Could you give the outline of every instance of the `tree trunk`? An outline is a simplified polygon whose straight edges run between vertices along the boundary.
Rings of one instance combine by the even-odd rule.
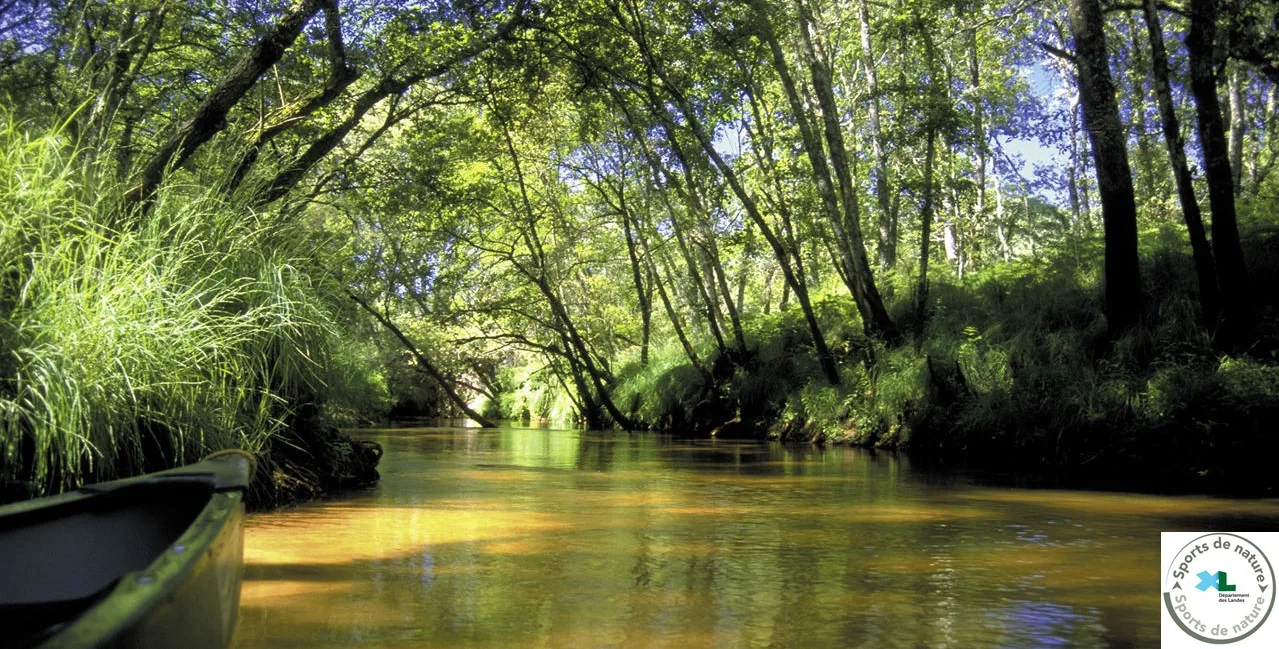
[[[984,222],[985,216],[987,189],[986,184],[986,172],[988,153],[984,120],[984,106],[980,86],[980,64],[978,48],[978,27],[974,26],[969,33],[969,81],[972,94],[974,137],[974,146],[976,161],[976,202],[974,208],[974,225],[980,228]],[[980,0],[973,2],[972,15],[974,19],[982,16]]]
[[[744,234],[744,244],[739,271],[736,290],[736,301],[742,312],[746,312],[745,303],[745,291],[751,267],[751,260],[755,250],[755,242],[750,221],[746,221],[743,226]]]
[[[1255,160],[1251,168],[1250,188],[1253,195],[1257,195],[1262,184],[1274,167],[1279,155],[1279,146],[1275,146],[1279,139],[1279,84],[1271,86],[1270,90],[1267,94],[1265,106],[1263,112],[1263,127],[1256,136],[1257,142],[1254,155]],[[1262,149],[1270,149],[1269,156],[1263,161],[1261,155]],[[1261,142],[1266,142],[1268,146],[1263,147]]]
[[[703,314],[719,351],[723,353],[727,349],[718,320],[718,306],[713,285],[709,286],[703,282],[698,263],[691,251],[679,220],[679,214],[672,203],[667,192],[661,191],[660,196],[670,220],[672,232],[692,284],[690,292],[695,296],[688,300],[695,331],[697,326],[697,305],[699,301],[704,307]],[[704,211],[693,187],[691,173],[686,173],[687,187],[664,165],[660,159],[649,147],[647,141],[631,121],[632,135],[642,151],[642,155],[654,176],[661,176],[669,187],[674,187],[684,199],[689,215],[700,216]],[[676,139],[674,124],[663,118],[662,127],[672,149],[681,165],[688,171],[688,162]],[[673,284],[673,279],[668,273],[668,278]],[[674,265],[668,262],[668,268]]]
[[[1131,103],[1133,124],[1137,146],[1137,155],[1135,193],[1143,201],[1149,200],[1155,194],[1153,185],[1155,175],[1150,140],[1147,131],[1146,107],[1149,94],[1146,85],[1146,77],[1144,72],[1147,68],[1145,58],[1145,51],[1137,18],[1130,14],[1124,18],[1130,30],[1131,52],[1130,78],[1133,86]]]
[[[920,248],[920,267],[915,299],[915,313],[917,342],[922,341],[927,314],[928,275],[930,252],[934,197],[933,176],[936,153],[936,128],[930,127],[927,133],[927,144],[924,171],[924,200],[921,213]]]
[[[574,356],[594,387],[599,402],[607,411],[615,423],[625,429],[634,429],[633,424],[611,399],[608,386],[609,378],[596,366],[596,362],[563,302],[547,279],[546,255],[536,229],[537,217],[532,204],[519,156],[508,128],[503,123],[501,132],[515,172],[520,199],[527,222],[522,238],[536,264],[532,269],[516,263],[517,270],[533,283],[545,297],[555,320],[559,323],[558,332],[565,346],[566,357],[572,361]]]
[[[729,323],[733,330],[735,345],[740,349],[745,350],[745,342],[738,311],[731,294],[715,242],[714,234],[706,227],[707,220],[712,218],[693,174],[688,155],[676,139],[673,125],[667,124],[667,132],[672,151],[683,170],[686,200],[690,214],[694,219],[694,227],[704,243],[698,241],[696,236],[690,237],[692,245],[698,247],[707,266],[706,270],[711,276],[702,295],[707,299],[707,310],[722,350],[726,349],[720,332],[717,294],[721,296],[729,318]]]
[[[344,120],[311,142],[305,151],[275,175],[258,196],[257,205],[265,205],[280,199],[296,186],[311,169],[341,143],[349,133],[357,127],[368,112],[386,97],[403,94],[418,83],[444,75],[462,63],[489,49],[493,44],[507,39],[522,22],[527,2],[521,1],[513,8],[513,15],[491,34],[472,40],[440,62],[398,77],[388,76],[356,98],[349,114]],[[329,84],[350,84],[349,80],[336,76]],[[338,58],[341,52],[340,40],[335,40],[334,48],[338,51],[331,56]],[[248,169],[237,169],[234,173],[242,176]],[[325,3],[335,3],[337,0],[320,0]],[[328,96],[322,92],[320,99]],[[247,162],[250,166],[255,158]]]
[[[1190,0],[1190,28],[1187,37],[1187,46],[1190,57],[1191,86],[1197,108],[1197,121],[1212,214],[1213,247],[1218,276],[1218,286],[1222,301],[1223,323],[1218,332],[1218,342],[1229,349],[1241,344],[1251,329],[1251,318],[1248,300],[1247,277],[1238,230],[1229,152],[1217,94],[1217,81],[1214,64],[1214,45],[1217,15],[1215,0]]]
[[[727,274],[719,257],[718,249],[715,245],[713,235],[707,237],[707,242],[704,251],[711,270],[717,282],[719,292],[724,302],[729,318],[730,324],[733,330],[735,344],[738,350],[745,351],[746,345],[737,303],[735,303],[728,282]]]
[[[1162,35],[1162,29],[1154,0],[1143,0],[1143,8],[1151,49],[1151,61],[1157,101],[1159,107],[1165,142],[1168,150],[1177,191],[1188,233],[1198,281],[1199,299],[1203,321],[1210,329],[1214,327],[1220,314],[1220,298],[1217,285],[1215,264],[1202,220],[1200,206],[1194,193],[1193,180],[1186,159],[1184,143],[1170,88],[1167,56]]]
[[[632,272],[632,277],[641,314],[642,325],[641,366],[647,366],[649,353],[649,336],[651,313],[651,279],[650,285],[646,286],[640,258],[635,240],[635,235],[632,230],[629,216],[624,207],[621,215],[628,256]],[[623,207],[626,204],[622,198]]]
[[[832,385],[838,385],[841,381],[837,365],[817,320],[802,277],[792,267],[792,254],[769,225],[751,194],[742,183],[733,167],[727,163],[715,148],[714,139],[706,130],[699,117],[677,85],[673,84],[652,52],[648,50],[647,41],[638,33],[633,41],[639,46],[646,65],[661,83],[660,87],[670,97],[668,102],[657,95],[657,88],[651,85],[644,88],[655,112],[666,110],[666,106],[673,104],[683,117],[686,127],[691,131],[706,155],[721,175],[767,242],[779,264],[787,285],[794,291],[813,339],[814,348],[824,375]],[[633,24],[628,27],[633,30],[643,30],[643,25]]]
[[[649,271],[650,278],[654,284],[668,318],[684,351],[692,366],[705,377],[709,378],[709,374],[705,369],[681,323],[674,305],[668,294],[648,244],[648,237],[641,234],[639,239]]]
[[[997,227],[997,236],[1002,260],[1006,263],[1012,261],[1012,251],[1013,223],[1012,212],[1005,210],[1003,191],[1000,177],[996,171],[992,170],[991,178],[995,201],[995,215],[994,219]]]
[[[1124,134],[1109,68],[1104,32],[1104,21],[1099,0],[1069,0],[1068,8],[1075,38],[1077,64],[1085,127],[1091,137],[1093,155],[1102,207],[1105,245],[1105,310],[1111,335],[1115,336],[1136,324],[1142,307],[1142,297],[1139,274],[1135,199]]]
[[[233,167],[226,182],[227,192],[232,193],[240,186],[258,159],[265,146],[276,136],[288,130],[312,114],[336,100],[348,86],[359,77],[353,68],[345,67],[335,72],[323,88],[308,99],[280,112],[274,123],[261,129]]]
[[[1274,117],[1275,96],[1279,89],[1279,85],[1271,85],[1269,92],[1263,92],[1258,95],[1258,101],[1254,109],[1260,114],[1260,128],[1251,128],[1250,145],[1246,154],[1245,167],[1247,171],[1247,185],[1251,193],[1255,195],[1261,180],[1269,170],[1263,167],[1263,153],[1275,141],[1270,134]],[[1279,152],[1279,146],[1271,153],[1270,162],[1265,165],[1273,164],[1273,159]]]
[[[842,223],[842,218],[829,167],[821,140],[816,134],[807,109],[800,95],[779,42],[770,25],[764,35],[769,45],[774,69],[778,74],[801,137],[801,142],[810,164],[810,175],[817,190],[827,221],[834,231],[839,255],[838,263],[842,265],[841,274],[851,295],[857,296],[858,289],[852,278],[855,264],[848,238]],[[776,171],[773,167],[771,147],[766,146],[765,157],[760,159],[761,165],[767,165],[776,182]],[[756,120],[763,120],[762,112],[753,104]],[[757,11],[765,11],[757,4]],[[782,201],[779,188],[779,206]],[[870,321],[863,315],[864,323]]]
[[[841,381],[836,363],[815,316],[802,275],[792,268],[790,254],[759,211],[758,205],[740,181],[733,167],[726,163],[716,149],[711,138],[684,98],[680,95],[674,98],[685,119],[707,155],[719,170],[770,246],[779,262],[786,283],[794,292],[812,336],[815,350],[824,375],[832,385],[838,385]]]
[[[1230,70],[1228,78],[1228,89],[1230,124],[1229,133],[1228,150],[1233,182],[1233,192],[1236,197],[1240,195],[1242,187],[1243,169],[1243,141],[1246,129],[1245,109],[1243,95],[1243,87],[1246,82],[1240,62],[1230,63]]]
[[[1080,173],[1078,177],[1080,184],[1080,196],[1083,219],[1082,223],[1085,229],[1091,232],[1094,228],[1091,207],[1091,190],[1088,175],[1089,170],[1088,157],[1091,153],[1091,147],[1089,147],[1089,138],[1080,133]],[[1078,106],[1079,110],[1082,114],[1082,106]],[[1087,130],[1086,122],[1083,131]]]
[[[228,193],[234,192],[247,176],[249,171],[257,161],[263,149],[274,137],[298,124],[307,117],[336,100],[359,76],[358,71],[347,63],[339,15],[336,2],[329,2],[324,7],[326,36],[329,42],[330,76],[322,88],[305,100],[281,106],[275,111],[273,124],[260,128],[252,142],[233,167],[226,184]],[[261,121],[265,122],[268,116],[263,116]]]
[[[144,167],[140,181],[126,196],[126,204],[132,206],[149,201],[162,182],[168,169],[181,165],[203,144],[224,128],[226,115],[255,83],[259,77],[278,62],[288,47],[294,43],[307,21],[325,4],[337,0],[297,0],[262,38],[238,62],[197,108],[194,115],[182,123],[169,136]]]
[[[387,317],[375,309],[364,300],[348,289],[347,293],[349,297],[370,314],[385,328],[393,334],[410,353],[421,368],[434,380],[445,393],[449,400],[470,418],[485,428],[492,428],[497,426],[489,420],[473,410],[456,391],[452,382],[448,380],[402,331],[402,330]]]
[[[1080,166],[1078,114],[1076,107],[1073,103],[1070,107],[1070,116],[1069,120],[1070,128],[1070,147],[1069,156],[1070,160],[1067,175],[1067,189],[1071,210],[1071,226],[1072,234],[1078,230],[1081,222],[1081,203],[1079,193],[1078,171]]]
[[[863,319],[863,325],[868,335],[880,337],[889,342],[896,341],[899,336],[896,326],[887,312],[874,282],[866,253],[861,231],[857,192],[853,182],[837,106],[835,102],[829,69],[818,54],[810,30],[815,30],[815,23],[803,0],[798,0],[800,19],[800,38],[801,52],[807,62],[822,118],[831,163],[837,179],[843,209],[845,234],[851,256],[851,265],[848,270],[856,290],[853,295]]]
[[[887,159],[880,125],[880,98],[870,26],[868,0],[858,0],[857,8],[862,58],[866,72],[867,92],[869,96],[868,120],[875,171],[875,191],[878,208],[878,248],[882,268],[892,268],[896,260],[897,229],[891,212]]]

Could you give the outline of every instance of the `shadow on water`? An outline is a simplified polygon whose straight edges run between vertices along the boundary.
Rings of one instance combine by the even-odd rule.
[[[691,442],[647,435],[518,429],[396,429],[377,433],[386,450],[381,486],[351,500],[313,504],[251,518],[246,538],[246,572],[238,646],[544,647],[929,647],[1158,646],[1158,531],[1237,524],[1244,530],[1279,521],[1279,503],[1251,500],[1248,516],[1220,517],[1232,500],[993,488],[922,474],[896,455],[723,440]]]

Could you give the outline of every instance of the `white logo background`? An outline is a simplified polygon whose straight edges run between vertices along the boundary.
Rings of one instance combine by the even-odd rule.
[[[1241,640],[1225,644],[1206,642],[1191,636],[1173,620],[1163,594],[1171,591],[1175,612],[1191,630],[1209,639],[1228,640],[1244,635],[1233,628],[1257,608],[1258,599],[1265,601],[1259,607],[1262,614],[1270,612],[1276,594],[1274,562],[1279,559],[1279,532],[1208,533],[1202,532],[1163,532],[1161,536],[1160,610],[1162,647],[1171,649],[1217,647],[1236,649],[1279,648],[1279,611],[1275,611],[1257,628],[1263,616],[1255,616],[1248,628],[1257,630]],[[1215,587],[1201,592],[1196,587],[1201,581],[1199,572],[1214,574],[1224,570],[1236,591],[1219,592]],[[1241,536],[1246,549],[1255,546],[1270,560],[1260,559],[1262,582],[1257,582],[1258,572],[1238,550]],[[1169,590],[1177,581],[1181,583],[1181,589]],[[1178,571],[1186,575],[1180,578],[1175,575]],[[1220,635],[1211,632],[1219,628]],[[1230,542],[1229,550],[1223,546]]]

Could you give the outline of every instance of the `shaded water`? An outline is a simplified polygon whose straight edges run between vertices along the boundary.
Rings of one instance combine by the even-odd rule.
[[[339,500],[251,517],[245,539],[246,572],[236,647],[253,647],[1047,647],[1154,647],[1159,645],[1159,531],[1278,528],[1279,502],[982,487],[963,479],[912,471],[905,459],[856,449],[823,449],[748,442],[683,442],[654,435],[513,429],[399,429],[366,434],[384,444],[383,479],[376,489]]]

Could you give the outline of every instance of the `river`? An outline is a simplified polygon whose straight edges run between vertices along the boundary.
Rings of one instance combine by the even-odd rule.
[[[904,457],[861,450],[713,440],[689,442],[656,435],[511,428],[402,428],[358,433],[385,446],[381,482],[374,489],[249,518],[245,539],[246,569],[236,647],[256,647],[646,647],[1155,647],[1159,645],[1159,531],[1279,529],[1279,502],[989,487],[961,475],[914,471]]]

